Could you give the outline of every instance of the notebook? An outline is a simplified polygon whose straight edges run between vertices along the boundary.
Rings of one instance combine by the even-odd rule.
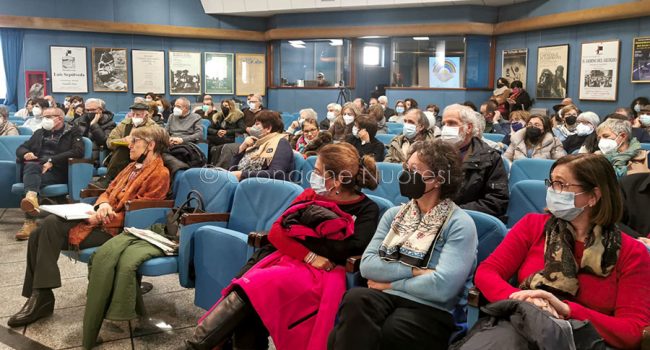
[[[85,203],[75,203],[73,204],[49,205],[41,205],[39,208],[42,210],[58,216],[67,220],[77,220],[86,219],[90,217],[89,212],[94,212],[94,208],[92,205]]]

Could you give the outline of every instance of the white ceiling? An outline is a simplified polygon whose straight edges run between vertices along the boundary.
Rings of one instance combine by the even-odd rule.
[[[413,0],[241,0],[237,1],[229,0],[201,0],[205,13],[217,15],[256,16],[264,17],[279,14],[304,12],[335,11],[362,9],[379,9],[411,7],[449,6],[468,5],[495,6],[501,6],[530,1],[528,0]]]

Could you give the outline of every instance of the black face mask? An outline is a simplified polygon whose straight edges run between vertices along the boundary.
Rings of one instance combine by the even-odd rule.
[[[539,140],[543,133],[539,128],[530,126],[532,127],[526,127],[526,133],[525,135],[526,139],[534,143],[535,143]]]
[[[222,111],[225,117],[226,116],[229,114],[229,108],[222,107]]]
[[[406,197],[410,199],[419,199],[425,194],[433,190],[433,188],[426,192],[426,184],[421,174],[405,170],[400,174],[399,181],[400,191],[401,195]]]
[[[575,124],[577,120],[577,116],[568,116],[565,118],[565,122],[568,124],[566,125],[573,125]]]

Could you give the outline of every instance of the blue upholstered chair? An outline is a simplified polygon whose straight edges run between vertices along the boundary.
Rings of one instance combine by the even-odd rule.
[[[284,126],[284,130],[288,129],[292,122],[298,120],[299,116],[299,114],[297,113],[293,114],[287,113],[282,113],[281,115],[283,122]]]
[[[375,136],[377,140],[388,146],[391,142],[394,137],[399,136],[395,134],[378,134]]]
[[[235,192],[232,209],[226,227],[210,226],[203,226],[194,233],[194,267],[196,272],[195,297],[195,304],[205,309],[210,308],[220,297],[221,290],[227,286],[246,262],[253,252],[253,248],[248,245],[248,233],[258,231],[268,231],[274,222],[297,196],[303,192],[303,188],[293,183],[284,181],[259,178],[251,178],[240,182]]]
[[[551,166],[556,161],[548,159],[531,159],[528,158],[516,160],[512,163],[510,171],[509,184],[511,190],[513,185],[522,180],[543,180],[548,178]]]
[[[403,124],[401,123],[387,122],[386,124],[388,131],[389,134],[393,134],[398,135],[402,134],[403,130]]]
[[[311,156],[307,158],[306,158],[300,169],[301,169],[301,183],[300,183],[303,188],[309,188],[310,186],[309,179],[314,168],[317,157],[318,156]]]
[[[2,195],[2,199],[0,202],[0,208],[14,208],[18,207],[23,194],[13,194],[11,191],[13,184],[20,181],[20,179],[16,177],[17,173],[16,152],[18,147],[31,137],[27,135],[19,135],[15,136],[4,136],[0,137],[0,194]]]
[[[650,152],[650,143],[641,143],[641,149],[645,150],[649,150]]]
[[[379,162],[377,165],[377,169],[379,173],[379,185],[373,192],[367,189],[363,189],[362,192],[387,199],[395,205],[399,205],[408,201],[408,198],[401,195],[399,187],[399,177],[403,169],[402,165],[395,163]]]
[[[22,126],[17,126],[17,129],[19,133],[19,135],[33,135],[33,131],[31,128]]]
[[[303,182],[309,183],[309,177],[305,178],[305,176],[302,170],[305,166],[306,160],[302,154],[294,150],[293,152],[294,160],[294,167],[290,175],[290,180],[295,183],[302,186]]]
[[[507,174],[509,178],[511,167],[511,163],[507,158],[502,156],[502,160]]]
[[[544,183],[544,181],[538,180],[522,180],[513,185],[510,192],[509,204],[507,211],[507,227],[512,227],[524,216],[529,213],[543,213],[546,206],[546,196],[547,188]]]
[[[386,211],[394,206],[395,206],[392,202],[384,198],[373,195],[367,194],[366,196],[378,205],[379,209],[379,219],[382,219],[381,218]]]
[[[502,142],[505,135],[496,133],[483,133],[483,136],[484,138],[494,142]]]

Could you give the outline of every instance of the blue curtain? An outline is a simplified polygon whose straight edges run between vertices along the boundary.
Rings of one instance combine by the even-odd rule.
[[[7,92],[4,104],[9,106],[10,110],[16,110],[18,99],[18,90],[19,68],[22,54],[24,30],[20,29],[0,29],[0,40],[3,56],[3,62],[6,78],[6,84]]]

